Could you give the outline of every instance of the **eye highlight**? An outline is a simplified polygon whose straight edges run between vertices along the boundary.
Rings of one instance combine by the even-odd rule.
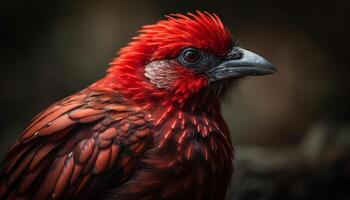
[[[200,58],[200,57],[199,53],[192,49],[191,49],[184,51],[183,56],[184,60],[190,63],[196,63]]]
[[[199,64],[201,62],[202,58],[203,57],[201,52],[199,50],[190,47],[183,50],[178,57],[178,61],[184,66],[186,67],[190,67],[192,68]]]

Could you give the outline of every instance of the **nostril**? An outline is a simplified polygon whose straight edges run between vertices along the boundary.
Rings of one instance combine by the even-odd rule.
[[[241,48],[237,48],[237,47],[233,49],[227,54],[226,59],[229,60],[235,59],[239,59],[243,57],[243,52],[239,49]]]

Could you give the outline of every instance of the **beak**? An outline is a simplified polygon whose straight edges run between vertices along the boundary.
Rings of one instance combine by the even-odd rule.
[[[232,50],[226,57],[223,61],[213,68],[209,69],[207,73],[210,82],[213,82],[229,78],[237,78],[245,76],[249,76],[264,75],[271,74],[277,72],[276,68],[272,64],[262,57],[254,53],[244,49],[237,47]]]

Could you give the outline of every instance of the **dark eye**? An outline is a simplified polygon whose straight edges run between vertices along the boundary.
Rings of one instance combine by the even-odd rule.
[[[185,48],[181,53],[178,58],[178,61],[184,66],[189,67],[193,67],[197,66],[201,62],[202,58],[203,57],[201,52],[199,50],[192,48]]]
[[[184,60],[190,63],[196,63],[200,58],[200,56],[198,52],[194,50],[190,49],[191,50],[186,50],[183,54],[183,56]]]

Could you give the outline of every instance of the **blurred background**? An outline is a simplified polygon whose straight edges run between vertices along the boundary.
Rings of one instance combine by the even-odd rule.
[[[275,64],[280,72],[276,75],[248,78],[242,81],[229,102],[223,108],[224,114],[232,132],[233,142],[236,148],[236,172],[228,199],[240,200],[255,199],[297,199],[350,199],[350,86],[349,79],[350,69],[349,48],[349,7],[346,0],[321,1],[301,0],[270,1],[254,0],[219,1],[165,1],[161,0],[141,1],[100,1],[96,0],[60,1],[47,0],[43,1],[1,0],[0,7],[0,95],[1,110],[0,131],[0,150],[1,156],[34,115],[52,103],[85,87],[103,76],[110,62],[118,49],[126,45],[141,25],[154,23],[166,14],[178,12],[182,13],[198,9],[217,13],[227,25],[242,47],[249,49],[262,55]]]

